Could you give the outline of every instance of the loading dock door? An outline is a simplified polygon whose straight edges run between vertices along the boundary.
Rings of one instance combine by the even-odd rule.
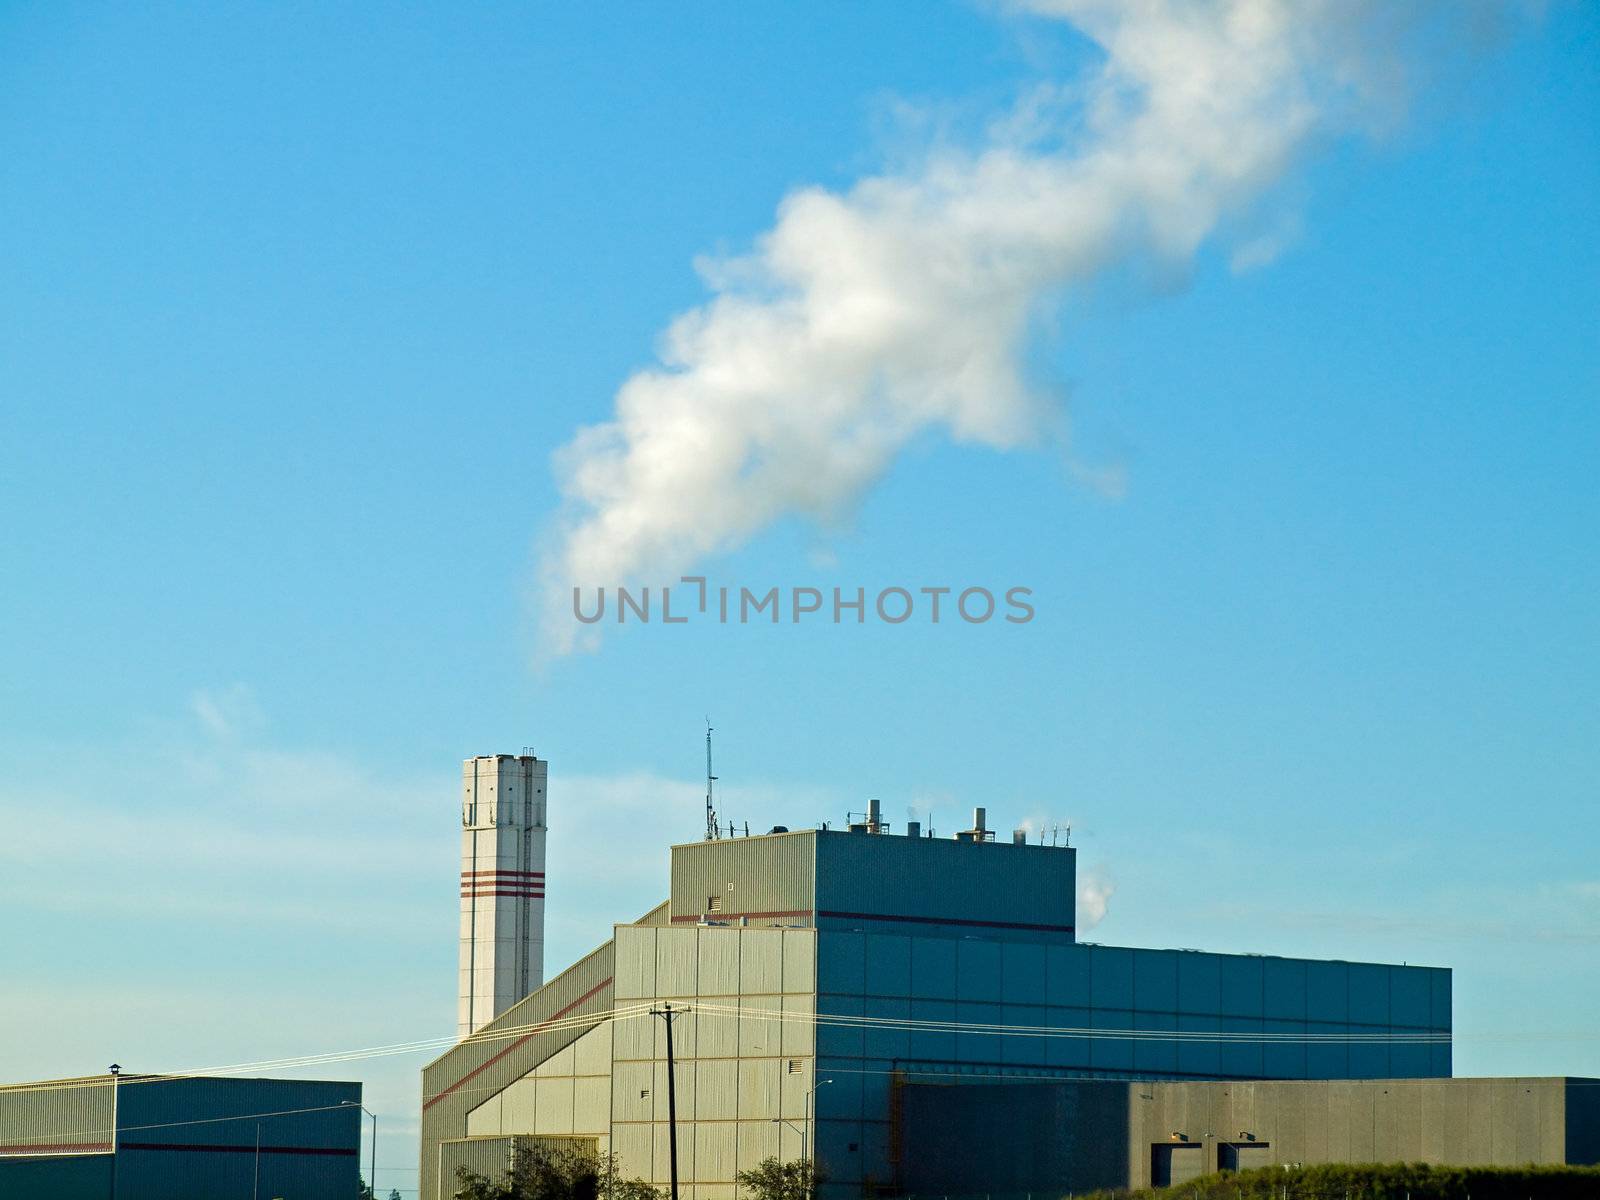
[[[1269,1142],[1244,1142],[1242,1143],[1223,1143],[1219,1145],[1219,1166],[1221,1170],[1233,1171],[1254,1169],[1271,1165],[1273,1161]]]
[[[1155,1187],[1167,1187],[1189,1182],[1204,1173],[1204,1156],[1202,1147],[1198,1144],[1178,1143],[1157,1143],[1152,1145],[1151,1162],[1151,1184]]]

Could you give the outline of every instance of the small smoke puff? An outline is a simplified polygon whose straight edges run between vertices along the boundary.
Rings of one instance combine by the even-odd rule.
[[[1077,884],[1077,928],[1081,930],[1093,929],[1103,921],[1108,911],[1109,902],[1116,889],[1113,881],[1102,869],[1093,868],[1080,875]]]
[[[1394,94],[1395,25],[1434,12],[1456,20],[1457,7],[1440,3],[1388,7],[1352,0],[1018,0],[1013,9],[1069,22],[1098,44],[1104,58],[1085,80],[1033,89],[970,149],[942,145],[894,172],[861,180],[842,194],[808,187],[782,201],[775,224],[748,255],[698,264],[714,298],[670,324],[656,366],[633,375],[618,392],[613,419],[582,431],[558,456],[566,514],[542,571],[554,650],[572,649],[577,631],[567,609],[572,589],[672,580],[708,557],[736,549],[783,517],[798,516],[825,525],[843,520],[912,439],[931,431],[959,442],[1007,450],[1063,434],[1055,400],[1030,384],[1023,352],[1060,295],[1128,265],[1150,279],[1182,279],[1205,239],[1243,219],[1314,141],[1363,123],[1363,114]],[[1282,245],[1282,235],[1242,247],[1235,262],[1241,269],[1263,261]],[[1086,470],[1089,485],[1116,495],[1123,479]]]

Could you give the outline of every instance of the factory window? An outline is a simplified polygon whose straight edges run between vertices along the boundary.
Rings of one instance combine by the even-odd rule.
[[[713,895],[707,898],[707,912],[722,912],[722,897],[719,895]]]
[[[797,1075],[801,1073],[802,1067],[802,1062],[798,1059],[787,1059],[787,1073],[790,1075]]]

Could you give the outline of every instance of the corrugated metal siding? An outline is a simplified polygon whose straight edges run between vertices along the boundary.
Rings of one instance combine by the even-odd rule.
[[[892,1071],[944,1082],[1006,1074],[1035,1077],[1043,1073],[1213,1077],[1226,1073],[1299,1079],[1314,1070],[1343,1077],[1351,1065],[1371,1077],[1427,1074],[1436,1058],[1428,1044],[1330,1042],[1308,1047],[1304,1041],[1266,1044],[1163,1038],[1128,1039],[1124,1032],[1232,1031],[1305,1034],[1388,1033],[1425,1037],[1449,1031],[1448,1013],[1435,1017],[1436,996],[1447,993],[1447,974],[1432,969],[991,939],[979,933],[961,937],[835,931],[824,926],[817,931],[820,1012],[1012,1027],[1005,1036],[981,1032],[828,1026],[817,1030],[817,1073],[836,1082],[817,1094],[819,1149],[838,1183],[854,1183],[856,1169],[881,1181],[890,1165],[873,1150],[888,1114],[887,1078]],[[1029,1036],[1015,1031],[1026,1026],[1107,1031],[1103,1036]],[[1372,1023],[1354,1024],[1351,1011]]]
[[[440,1148],[437,1166],[437,1176],[430,1182],[445,1195],[450,1195],[461,1170],[493,1180],[502,1178],[510,1166],[513,1141],[511,1137],[474,1137],[445,1141]]]
[[[1075,919],[1075,851],[1066,847],[1016,846],[1006,843],[964,844],[951,840],[826,831],[816,833],[816,906],[820,915],[832,912],[889,918],[896,924],[921,924],[942,919],[985,927],[984,937],[997,940],[1020,935],[1035,941],[1048,930],[1009,929],[1005,926],[1052,926],[1058,937],[1069,938]]]
[[[669,1000],[688,1009],[674,1024],[677,1111],[680,1123],[680,1175],[687,1197],[728,1195],[733,1172],[783,1148],[798,1156],[798,1137],[785,1142],[775,1117],[803,1123],[806,1089],[812,1081],[813,1034],[809,1022],[786,1023],[782,1014],[808,1015],[812,1010],[816,933],[810,929],[684,925],[674,929],[618,931],[621,957],[630,965],[619,967],[618,989],[656,1004]],[[663,1025],[657,1020],[615,1023],[611,1141],[624,1173],[640,1175],[659,1185],[667,1181],[665,1119],[667,1104]],[[645,978],[654,977],[659,994],[644,994]]]
[[[27,1156],[0,1156],[0,1200],[104,1200],[110,1194],[111,1158],[109,1152],[67,1157]]]
[[[0,1087],[0,1155],[51,1150],[60,1153],[85,1153],[109,1151],[112,1138],[113,1084],[110,1076],[86,1078]]]
[[[200,1078],[131,1081],[119,1087],[118,1112],[117,1192],[120,1200],[198,1200],[217,1195],[245,1194],[259,1178],[260,1195],[296,1200],[353,1193],[358,1184],[362,1087],[357,1083],[264,1079]]]
[[[752,922],[771,924],[809,924],[815,893],[815,847],[818,831],[802,831],[793,833],[687,844],[671,848],[671,910],[674,923],[693,922],[707,916],[714,920],[728,920],[747,915]],[[714,900],[721,903],[720,911],[711,911]]]
[[[264,1079],[243,1079],[194,1077],[130,1083],[119,1088],[119,1136],[121,1144],[142,1143],[197,1145],[239,1145],[253,1142],[257,1125],[261,1127],[263,1144],[324,1149],[354,1149],[360,1141],[360,1083]]]
[[[542,1022],[564,1017],[608,1013],[613,1005],[612,982],[615,962],[613,942],[608,942],[429,1065],[423,1070],[422,1157],[420,1176],[423,1200],[437,1200],[440,1174],[440,1144],[447,1139],[458,1139],[466,1135],[468,1114],[491,1097],[507,1089],[586,1032],[582,1026],[533,1031]]]
[[[265,1079],[123,1076],[114,1087],[118,1132],[115,1170],[119,1200],[180,1200],[247,1191],[258,1172],[262,1194],[292,1198],[354,1194],[357,1183],[361,1087],[354,1083]],[[0,1093],[0,1141],[40,1145],[47,1126],[56,1143],[111,1142],[112,1088],[109,1080],[73,1081],[64,1086],[9,1088]],[[73,1196],[99,1180],[110,1181],[111,1163],[57,1158],[12,1171],[9,1159],[0,1174],[0,1187],[6,1195]]]

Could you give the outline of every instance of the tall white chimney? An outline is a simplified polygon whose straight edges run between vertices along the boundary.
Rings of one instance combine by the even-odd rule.
[[[465,1038],[542,985],[544,924],[547,763],[532,756],[496,755],[463,761],[461,895],[458,1038]]]

